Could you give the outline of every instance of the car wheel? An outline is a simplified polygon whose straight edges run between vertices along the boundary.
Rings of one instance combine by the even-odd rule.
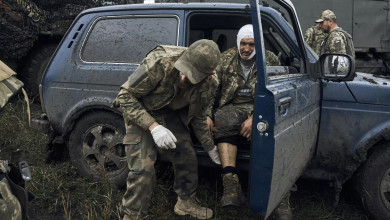
[[[114,183],[117,187],[121,188],[126,185],[126,180],[129,170],[127,164],[124,145],[122,143],[125,132],[125,125],[122,117],[113,113],[105,112],[95,112],[87,115],[79,120],[71,133],[69,143],[69,152],[71,160],[74,165],[78,169],[78,173],[85,178],[92,178],[97,180],[104,176],[105,176]]]
[[[360,201],[362,201],[363,205],[368,213],[376,220],[390,219],[390,148],[390,143],[383,143],[375,149],[372,155],[368,159],[355,177],[355,190]]]
[[[39,85],[41,82],[45,69],[57,47],[57,45],[53,44],[48,45],[44,45],[34,50],[29,54],[24,68],[22,74],[22,80],[25,85],[25,87],[33,99],[39,101]]]

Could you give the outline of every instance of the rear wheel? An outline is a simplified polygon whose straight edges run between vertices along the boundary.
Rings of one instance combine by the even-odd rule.
[[[28,55],[26,63],[23,72],[22,80],[25,85],[25,87],[31,96],[37,100],[39,100],[39,85],[41,82],[45,69],[51,58],[57,46],[58,45],[52,44],[48,45],[44,45],[34,50]]]
[[[363,202],[363,205],[368,213],[376,220],[390,219],[390,143],[383,143],[375,149],[373,153],[365,163],[358,173],[355,178],[355,189],[359,199]]]
[[[124,145],[122,143],[125,132],[125,128],[123,118],[113,113],[105,112],[95,112],[87,115],[78,121],[70,136],[69,145],[69,154],[73,164],[76,166],[80,175],[86,178],[98,179],[105,176],[114,183],[117,187],[121,188],[126,185],[126,180],[129,170],[127,164]]]

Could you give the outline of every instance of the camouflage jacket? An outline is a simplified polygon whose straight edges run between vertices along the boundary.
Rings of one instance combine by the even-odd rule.
[[[329,33],[329,35],[324,41],[321,47],[321,51],[320,55],[329,53],[333,53],[348,54],[348,49],[347,47],[349,46],[347,37],[351,37],[351,48],[352,52],[351,56],[355,57],[354,52],[354,50],[352,41],[352,37],[348,34],[344,34],[341,30],[343,30],[339,27]]]
[[[320,25],[313,25],[306,30],[305,35],[305,42],[319,55],[320,55],[321,49],[321,45],[324,39],[326,38],[328,34],[324,33],[319,26]]]
[[[121,89],[116,100],[122,108],[126,127],[133,122],[146,130],[150,125],[156,121],[149,113],[148,111],[158,110],[168,105],[174,98],[179,88],[178,87],[180,72],[174,68],[174,64],[179,58],[186,48],[173,46],[158,46],[148,54],[137,69],[121,87]],[[208,106],[216,90],[218,84],[216,76],[209,76],[196,86],[191,96],[189,105],[188,116],[183,122],[187,127],[191,124],[195,134],[206,151],[210,151],[214,146],[213,141],[209,133],[206,116],[211,116],[210,108]]]
[[[245,84],[245,77],[242,71],[238,71],[238,68],[241,68],[238,60],[239,56],[237,47],[234,47],[227,50],[221,54],[220,62],[216,69],[216,71],[218,78],[219,84],[217,93],[221,94],[221,98],[218,101],[218,106],[221,107],[231,102],[237,93]],[[280,62],[277,56],[270,51],[266,50],[266,66],[279,66]],[[252,91],[253,97],[254,97],[256,81],[257,81],[257,68],[256,63],[251,74],[248,79],[248,83]]]

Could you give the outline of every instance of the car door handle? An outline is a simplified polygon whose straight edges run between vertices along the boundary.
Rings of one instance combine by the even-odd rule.
[[[282,111],[290,107],[292,98],[290,97],[286,97],[279,99],[278,106],[279,111]]]

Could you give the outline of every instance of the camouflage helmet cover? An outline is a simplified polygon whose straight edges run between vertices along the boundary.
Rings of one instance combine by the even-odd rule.
[[[192,84],[196,84],[203,80],[205,77],[210,75],[218,65],[220,57],[220,52],[217,45],[214,41],[210,40],[203,39],[197,41],[190,45],[188,49],[181,55],[179,59],[175,62],[174,66],[188,78]]]
[[[336,19],[336,15],[331,11],[329,10],[325,10],[322,14],[320,18],[315,21],[316,23],[320,23],[326,20],[332,19]]]

